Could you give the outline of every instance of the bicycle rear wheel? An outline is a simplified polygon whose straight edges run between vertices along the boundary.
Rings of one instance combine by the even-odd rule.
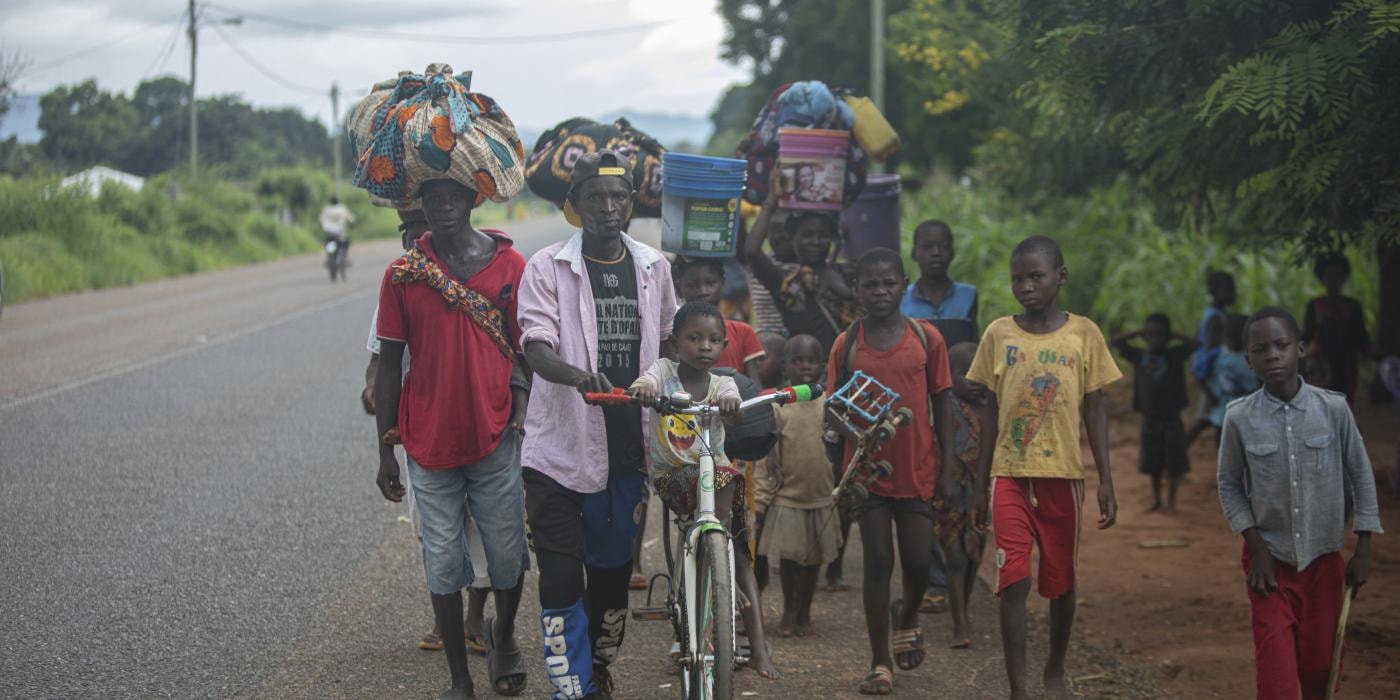
[[[701,700],[728,700],[733,697],[733,684],[735,645],[735,632],[734,579],[732,570],[731,543],[726,533],[717,529],[701,534],[696,555],[696,635],[699,642],[699,654],[691,662],[687,678],[690,698]]]

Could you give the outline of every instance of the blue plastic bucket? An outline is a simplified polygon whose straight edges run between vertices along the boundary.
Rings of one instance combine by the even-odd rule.
[[[707,257],[726,257],[734,255],[739,221],[739,199],[742,194],[746,176],[745,161],[671,152],[663,154],[662,177],[662,250],[681,255]]]

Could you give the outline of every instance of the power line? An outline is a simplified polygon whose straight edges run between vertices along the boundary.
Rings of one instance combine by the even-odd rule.
[[[43,72],[76,59],[124,42],[153,29],[161,27],[172,21],[181,19],[185,15],[183,11],[156,22],[145,24],[130,32],[104,42],[76,51],[57,59],[26,70],[26,74]]]
[[[206,7],[214,8],[233,16],[288,28],[345,34],[384,39],[399,39],[417,42],[469,43],[477,44],[536,43],[556,42],[642,31],[679,22],[692,17],[680,17],[630,25],[544,34],[496,35],[476,36],[442,35],[336,26],[279,17],[226,7],[213,3],[205,3]]]
[[[173,52],[178,42],[183,26],[183,12],[180,19],[175,22],[170,36],[167,42],[144,72],[142,78],[139,82],[144,82],[150,78],[158,71],[163,69]]]
[[[322,92],[319,88],[312,88],[290,82],[264,66],[238,45],[232,39],[218,23],[210,25],[229,48],[239,55],[245,62],[255,69],[265,77],[283,87],[303,94],[316,93]]]

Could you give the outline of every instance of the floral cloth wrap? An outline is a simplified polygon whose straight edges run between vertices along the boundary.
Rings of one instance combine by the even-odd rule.
[[[418,198],[420,185],[433,179],[451,179],[477,192],[477,205],[488,199],[504,203],[520,191],[524,182],[524,149],[512,121],[492,98],[468,90],[470,75],[455,78],[449,64],[430,64],[423,74],[402,75],[386,97],[376,97],[384,91],[376,90],[358,106],[351,119],[352,143],[359,151],[353,184],[367,190],[372,197],[391,202],[399,208],[411,208]]]
[[[634,127],[623,117],[607,125],[582,117],[575,117],[560,123],[540,136],[527,159],[525,168],[527,185],[533,193],[563,209],[566,197],[571,185],[572,168],[579,156],[600,150],[611,150],[630,161],[636,192],[633,217],[660,217],[662,191],[661,164],[666,148],[649,135]]]

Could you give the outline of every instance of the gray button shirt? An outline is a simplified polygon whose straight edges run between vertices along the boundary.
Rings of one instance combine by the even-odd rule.
[[[1304,384],[1290,402],[1285,402],[1261,389],[1228,405],[1221,430],[1218,473],[1219,494],[1223,509],[1235,534],[1257,526],[1272,556],[1301,570],[1319,556],[1342,550],[1347,506],[1354,507],[1354,531],[1382,533],[1374,477],[1362,438],[1343,395]]]

